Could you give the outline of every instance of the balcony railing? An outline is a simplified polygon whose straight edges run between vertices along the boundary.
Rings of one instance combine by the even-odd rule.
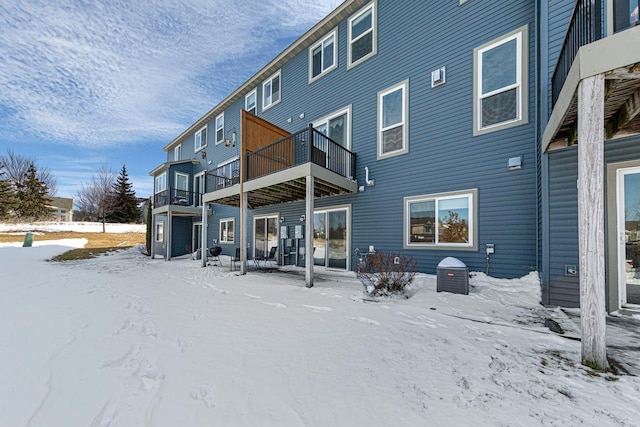
[[[240,179],[239,168],[239,160],[236,160],[207,173],[206,184],[206,191],[210,192],[226,188],[239,183]]]
[[[309,127],[251,153],[247,154],[247,180],[253,179],[303,164],[312,162],[321,166],[342,176],[353,179],[355,170],[356,155],[314,128],[310,125]]]
[[[580,47],[593,42],[602,38],[602,28],[603,24],[602,17],[603,0],[577,0],[573,13],[563,44],[552,79],[552,104],[555,105],[574,60]]]
[[[580,47],[593,42],[602,38],[605,25],[603,9],[607,2],[602,0],[577,0],[552,79],[552,104],[555,105],[577,53]],[[614,32],[619,32],[640,24],[640,0],[613,0],[613,18]]]
[[[170,188],[154,195],[154,209],[168,205],[187,206],[191,206],[195,207],[202,206],[202,194],[175,188]]]

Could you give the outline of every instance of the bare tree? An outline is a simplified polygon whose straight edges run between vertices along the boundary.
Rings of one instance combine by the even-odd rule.
[[[102,222],[103,226],[103,232],[105,232],[105,225],[106,217],[110,212],[110,208],[112,196],[112,188],[115,181],[116,175],[111,169],[109,165],[103,165],[98,167],[92,176],[90,182],[83,184],[81,188],[77,191],[76,200],[75,202],[79,210],[88,213],[93,220]]]
[[[0,155],[0,163],[2,163],[6,174],[5,178],[10,180],[16,188],[24,183],[29,169],[32,164],[37,170],[36,177],[48,187],[48,196],[54,196],[57,192],[58,188],[56,179],[50,171],[46,167],[38,166],[35,158],[16,154],[12,149],[8,149],[6,155]]]

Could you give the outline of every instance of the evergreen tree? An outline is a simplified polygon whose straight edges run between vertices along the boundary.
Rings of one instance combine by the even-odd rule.
[[[48,206],[52,201],[47,195],[49,192],[47,185],[38,178],[35,166],[32,163],[27,170],[25,178],[23,182],[17,185],[17,198],[16,213],[18,217],[39,220],[49,218],[51,211]]]
[[[14,212],[16,205],[17,198],[16,200],[14,189],[13,186],[3,170],[3,166],[0,162],[0,219],[4,219],[9,217]]]
[[[153,237],[152,234],[153,227],[152,220],[152,208],[153,210],[152,201],[152,196],[148,200],[147,212],[146,223],[146,245],[147,255],[151,255],[151,241]]]
[[[138,222],[140,218],[140,213],[136,196],[128,177],[125,164],[122,169],[116,180],[112,188],[112,193],[110,199],[110,213],[107,218],[110,222],[123,223],[131,223]]]

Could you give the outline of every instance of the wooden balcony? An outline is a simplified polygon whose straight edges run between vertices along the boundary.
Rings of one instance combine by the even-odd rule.
[[[174,188],[169,188],[154,195],[153,214],[161,214],[169,211],[170,209],[173,214],[180,214],[186,216],[199,216],[202,212],[202,199],[203,195],[192,191],[185,190]]]
[[[236,176],[229,176],[229,166],[223,171],[216,170],[208,174],[206,201],[235,206],[240,206],[241,189],[247,196],[247,207],[251,208],[288,202],[306,200],[306,176],[315,177],[314,198],[325,197],[356,192],[358,187],[355,181],[356,155],[311,126],[291,134],[257,117],[243,111],[243,137],[240,148],[240,170]]]
[[[552,113],[543,136],[542,150],[564,147],[578,143],[577,130],[578,104],[577,88],[582,80],[603,73],[605,80],[604,119],[607,139],[640,133],[640,49],[634,48],[640,45],[640,27],[637,14],[638,0],[613,0],[612,23],[615,32],[607,37],[602,32],[606,26],[604,8],[608,2],[601,0],[578,0],[575,7],[552,79]]]

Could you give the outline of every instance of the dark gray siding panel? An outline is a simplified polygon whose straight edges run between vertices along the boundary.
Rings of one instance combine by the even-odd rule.
[[[549,153],[549,200],[550,222],[550,261],[549,265],[550,277],[548,285],[549,299],[550,304],[571,307],[579,307],[579,277],[565,276],[565,265],[579,265],[578,239],[578,209],[577,188],[578,170],[577,161],[578,147],[574,146],[563,150],[554,151]],[[606,164],[640,159],[640,138],[634,137],[607,141],[605,145],[605,160]]]
[[[235,254],[235,248],[240,246],[239,220],[239,210],[238,208],[215,204],[211,204],[212,210],[212,214],[207,219],[207,247],[221,246],[223,250],[222,254],[231,256]],[[234,243],[219,243],[220,235],[220,219],[233,218],[234,220]]]
[[[549,284],[548,288],[549,304],[571,307],[577,307],[579,303],[579,281],[577,277],[565,275],[565,265],[571,265],[578,266],[578,239],[577,180],[578,176],[577,165],[577,146],[562,150],[549,153],[549,219],[550,231]]]
[[[191,252],[192,244],[192,223],[191,218],[172,216],[172,238],[171,253],[172,257],[175,257],[187,254]]]

